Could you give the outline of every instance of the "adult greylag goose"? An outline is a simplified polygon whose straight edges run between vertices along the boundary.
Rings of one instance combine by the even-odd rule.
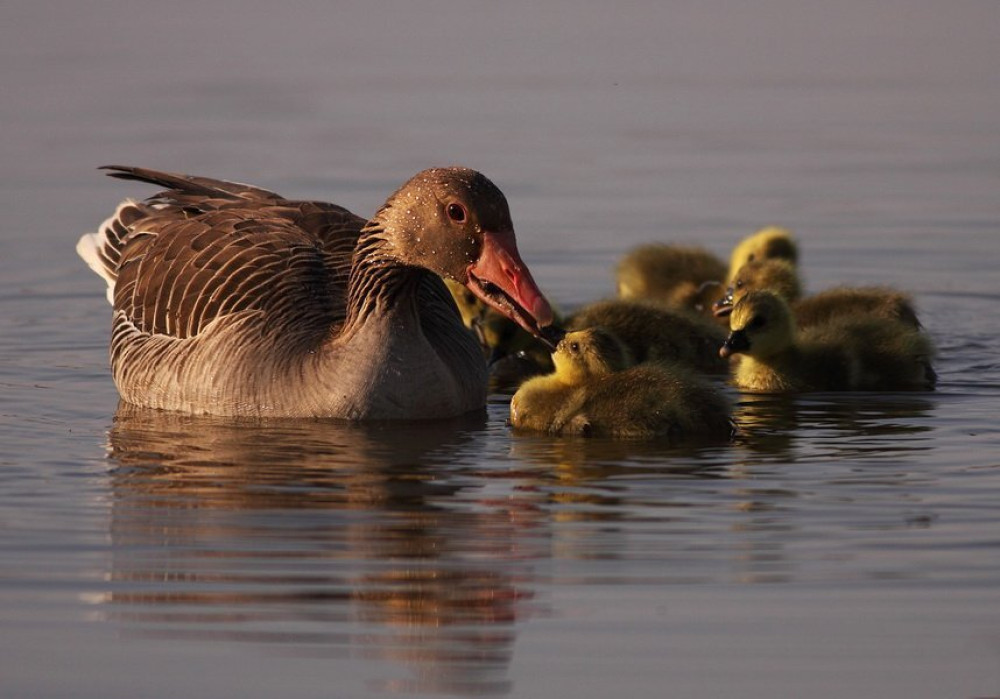
[[[459,166],[421,171],[394,193],[369,222],[332,203],[290,200],[255,186],[130,167],[108,166],[111,176],[155,184],[168,188],[145,202],[124,201],[96,233],[84,234],[77,245],[78,254],[109,284],[108,295],[114,308],[110,353],[113,378],[124,401],[154,408],[222,415],[331,417],[353,419],[417,419],[450,417],[485,407],[488,369],[475,337],[466,330],[442,277],[463,283],[482,300],[537,336],[551,323],[553,313],[518,253],[508,205],[502,192],[482,174]]]

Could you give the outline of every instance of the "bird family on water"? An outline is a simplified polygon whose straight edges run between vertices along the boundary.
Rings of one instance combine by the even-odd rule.
[[[326,417],[366,420],[444,418],[483,408],[490,382],[513,390],[509,422],[516,431],[676,440],[728,440],[733,430],[730,407],[716,377],[727,376],[738,389],[759,392],[931,390],[934,386],[933,349],[908,295],[887,287],[841,287],[804,297],[798,271],[798,245],[787,229],[767,227],[737,243],[728,264],[699,247],[653,244],[632,249],[617,265],[617,295],[558,318],[519,254],[507,200],[482,173],[459,167],[425,169],[403,184],[369,220],[326,202],[291,200],[253,185],[112,165],[111,176],[155,184],[165,189],[144,201],[125,200],[96,232],[82,235],[76,250],[106,282],[113,309],[110,369],[124,401],[153,408],[233,416]]]

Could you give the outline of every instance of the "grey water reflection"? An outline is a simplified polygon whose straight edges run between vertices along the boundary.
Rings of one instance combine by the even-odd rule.
[[[560,564],[554,584],[676,585],[775,584],[831,579],[848,580],[864,574],[844,563],[857,557],[853,548],[865,534],[857,532],[848,511],[863,519],[894,508],[900,501],[913,496],[907,489],[929,477],[918,465],[931,446],[929,426],[937,405],[932,397],[896,394],[788,396],[763,396],[739,395],[736,412],[741,430],[731,446],[677,448],[648,444],[567,438],[552,439],[514,435],[511,452],[521,464],[533,464],[550,476],[543,486],[549,491],[549,511]],[[865,493],[845,494],[843,485],[853,482],[864,483]],[[799,544],[804,538],[816,542],[808,552]],[[877,500],[873,513],[863,508]]]
[[[840,489],[848,477],[895,487],[911,480],[910,466],[929,446],[929,427],[937,404],[932,396],[906,394],[782,397],[738,395],[736,415],[741,431],[732,444],[690,447],[497,433],[496,415],[429,424],[357,425],[325,421],[247,421],[177,415],[120,405],[109,437],[111,468],[111,554],[107,592],[101,600],[106,618],[131,637],[192,643],[220,641],[258,646],[276,654],[358,660],[373,692],[501,696],[512,692],[511,665],[519,632],[530,617],[546,617],[549,591],[576,585],[664,585],[769,584],[855,578],[851,565],[858,532],[843,523],[848,503]],[[806,535],[815,543],[808,553],[795,543]]]
[[[737,443],[744,450],[759,457],[780,462],[823,457],[844,459],[860,457],[923,452],[931,448],[929,439],[933,428],[929,419],[937,406],[931,393],[778,395],[745,393],[740,395],[733,415],[740,428]]]
[[[515,640],[514,623],[532,611],[534,546],[546,546],[531,508],[484,506],[453,455],[483,428],[484,415],[449,423],[363,426],[321,421],[244,422],[167,414],[122,405],[109,435],[114,499],[111,524],[112,552],[108,616],[130,633],[146,638],[246,642],[313,657],[359,657],[388,664],[383,676],[369,678],[373,690],[471,695],[502,694],[509,690],[507,674]]]

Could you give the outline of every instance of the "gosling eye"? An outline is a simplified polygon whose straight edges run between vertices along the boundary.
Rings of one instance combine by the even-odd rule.
[[[762,328],[766,323],[766,317],[758,315],[752,318],[746,326],[746,329],[750,330],[754,330]]]
[[[735,283],[735,289],[739,289],[743,288],[744,284],[745,284],[743,280],[737,280]]]
[[[465,221],[467,217],[467,213],[465,207],[458,203],[452,203],[448,205],[446,210],[449,217],[453,222],[461,223]]]
[[[580,349],[580,346],[578,342],[575,341],[570,343],[570,350],[575,353],[578,353]]]

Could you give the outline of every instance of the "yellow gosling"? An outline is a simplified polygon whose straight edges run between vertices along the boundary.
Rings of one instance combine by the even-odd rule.
[[[570,332],[561,340],[552,356],[554,373],[532,378],[522,384],[511,400],[511,425],[519,429],[560,434],[582,405],[585,395],[581,388],[588,377],[605,377],[634,365],[634,359],[626,346],[613,334],[603,329],[594,328],[589,330]]]
[[[749,291],[766,289],[777,293],[790,304],[802,298],[802,290],[798,272],[794,264],[787,260],[776,258],[755,261],[744,264],[731,279],[722,303],[728,301],[730,306]]]
[[[798,332],[789,306],[781,297],[771,291],[750,291],[735,304],[730,320],[732,331],[719,354],[725,358],[738,353],[743,357],[734,370],[734,382],[741,389],[760,392],[846,391],[859,390],[932,390],[936,381],[936,376],[930,363],[934,353],[933,346],[926,336],[911,326],[896,320],[868,317],[864,318],[848,317]]]
[[[741,267],[749,262],[766,259],[784,259],[795,265],[798,261],[798,246],[790,231],[782,227],[776,226],[769,226],[761,229],[754,234],[743,239],[735,247],[731,255],[727,280],[732,280]]]
[[[648,244],[636,248],[625,255],[618,264],[616,272],[618,297],[625,300],[647,301],[671,307],[702,311],[708,309],[721,296],[726,269],[724,263],[711,253],[699,247],[659,244]]]
[[[792,305],[798,325],[802,328],[825,324],[836,320],[867,317],[898,321],[903,323],[916,330],[921,328],[913,300],[908,294],[888,287],[870,286],[872,287],[836,287],[799,300]]]
[[[728,363],[719,357],[718,352],[726,338],[726,331],[712,320],[695,314],[644,303],[619,300],[606,300],[586,306],[575,313],[567,321],[567,330],[578,330],[598,326],[608,329],[626,345],[637,362],[652,361],[676,362],[703,372],[722,374],[728,372]]]
[[[634,365],[627,348],[612,334],[601,327],[567,333],[553,354],[554,374],[531,379],[523,384],[511,400],[511,424],[515,429],[561,435],[600,436],[621,439],[643,439],[664,438],[674,442],[691,439],[728,439],[732,431],[729,402],[702,378],[676,365],[649,363]]]
[[[739,242],[733,250],[728,270],[725,262],[702,247],[664,244],[649,244],[640,246],[627,253],[619,262],[616,269],[617,292],[619,299],[649,302],[669,307],[693,311],[712,316],[712,306],[723,296],[726,284],[747,261],[769,259],[785,259],[794,265],[798,257],[797,245],[787,229],[771,226],[760,230]]]
[[[836,320],[871,317],[901,321],[916,329],[921,328],[912,298],[908,295],[892,288],[877,286],[855,287],[837,287],[803,298],[798,273],[795,267],[786,260],[772,259],[747,263],[737,272],[723,298],[715,303],[713,310],[717,317],[728,316],[735,302],[752,290],[767,290],[775,292],[790,304],[798,327],[802,329]]]

